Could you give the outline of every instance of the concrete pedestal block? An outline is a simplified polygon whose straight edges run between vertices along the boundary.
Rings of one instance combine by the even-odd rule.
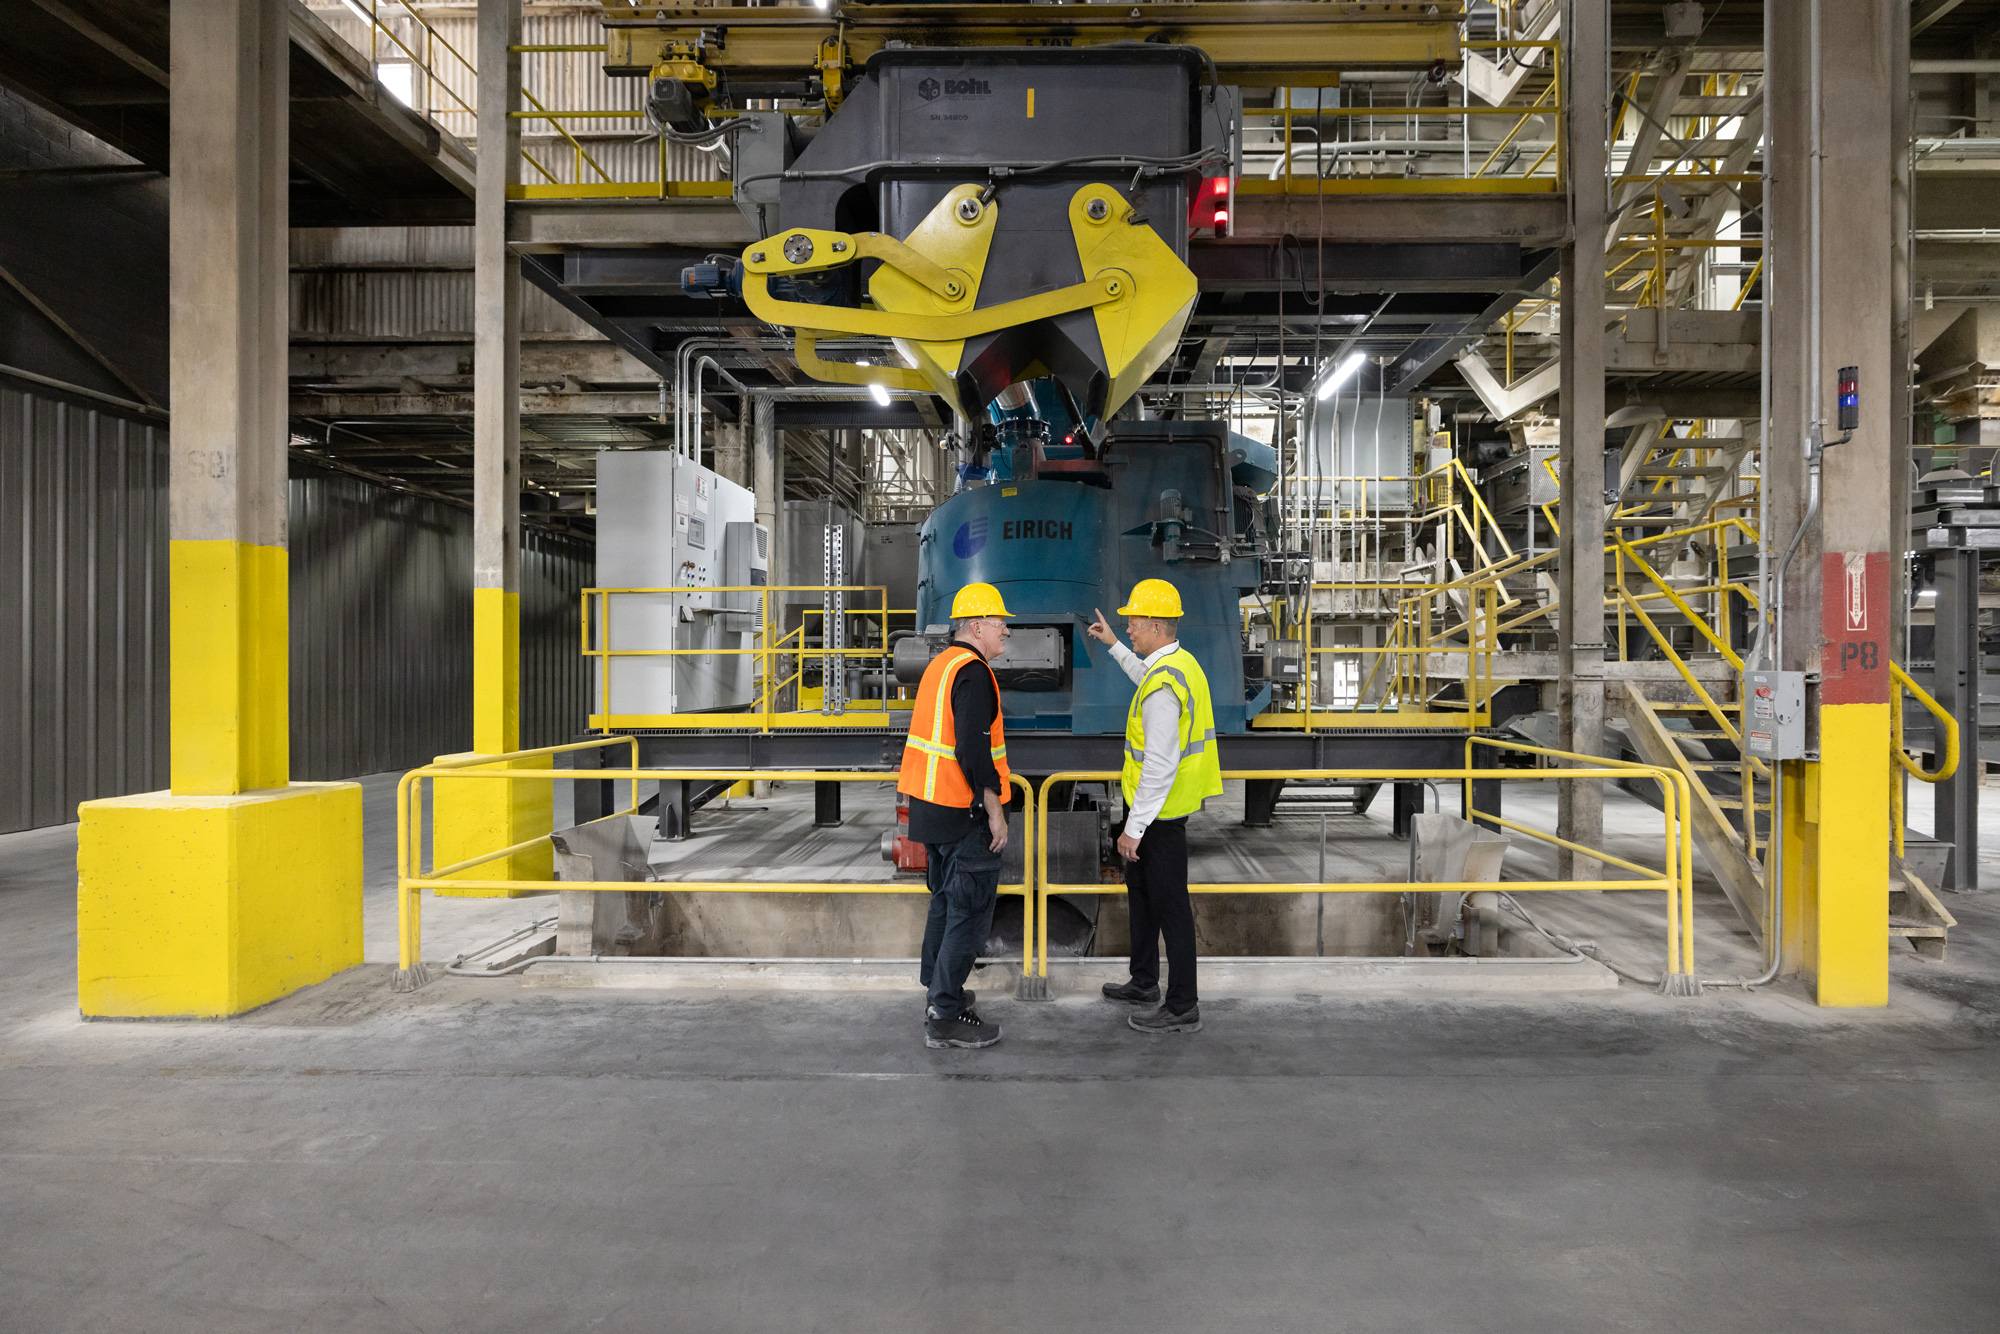
[[[86,1018],[222,1018],[242,1013],[362,963],[362,788],[354,783],[308,783],[229,796],[199,797],[157,792],[87,802],[81,806],[78,854],[78,990],[80,1010]]]
[[[929,904],[929,894],[841,894],[689,892],[668,894],[665,904],[662,953],[672,956],[847,957],[913,957],[920,952]]]
[[[1400,894],[1331,893],[1327,894],[1193,895],[1198,955],[1205,961],[1213,957],[1310,957],[1323,948],[1326,957],[1369,957],[1399,955],[1402,951],[1402,911]],[[1092,954],[1098,957],[1130,957],[1129,909],[1125,895],[1104,895],[1100,904]]]
[[[553,826],[552,780],[517,781],[443,777],[431,784],[433,844],[432,865],[441,867],[552,833]],[[554,877],[553,848],[547,842],[453,875],[449,879],[553,881]],[[437,888],[439,897],[518,897],[530,890]],[[472,767],[476,769],[553,767],[553,757],[538,756],[527,759]],[[438,756],[438,762],[464,760],[469,754]]]

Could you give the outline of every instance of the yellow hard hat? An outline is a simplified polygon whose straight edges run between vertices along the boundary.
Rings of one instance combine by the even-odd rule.
[[[1181,598],[1176,588],[1165,580],[1153,578],[1140,581],[1133,589],[1128,605],[1118,609],[1118,615],[1173,619],[1180,618],[1183,614]]]
[[[990,583],[974,583],[961,588],[954,597],[950,613],[952,619],[994,616],[1007,617],[1013,615],[1006,607],[998,590]]]

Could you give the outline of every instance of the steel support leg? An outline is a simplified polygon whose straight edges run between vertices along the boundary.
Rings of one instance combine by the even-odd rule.
[[[1423,784],[1416,782],[1400,782],[1393,785],[1392,836],[1398,839],[1407,839],[1411,837],[1413,816],[1422,810],[1424,798]]]
[[[1491,817],[1502,816],[1503,782],[1496,779],[1474,779],[1472,783],[1472,807],[1481,814],[1475,817],[1471,810],[1462,811],[1462,817],[1483,828],[1501,833],[1501,828]],[[1493,768],[1490,750],[1475,756],[1474,768]],[[1595,859],[1581,859],[1593,866],[1597,864]]]
[[[661,780],[658,804],[658,836],[669,841],[682,841],[691,836],[692,799],[695,783],[690,780]]]
[[[1934,696],[1959,724],[1960,762],[1954,776],[1934,786],[1935,838],[1953,844],[1953,855],[1943,885],[1961,891],[1978,889],[1978,789],[1981,766],[1978,746],[1979,649],[1979,551],[1958,548],[1936,553],[1935,647]]]
[[[814,785],[815,811],[815,828],[836,828],[842,824],[841,796],[841,783],[833,781],[816,781]]]
[[[574,823],[580,825],[605,816],[618,807],[613,804],[617,799],[612,781],[579,781],[572,784]],[[604,768],[604,752],[601,748],[571,752],[573,767],[579,770]]]
[[[1284,779],[1250,779],[1244,781],[1244,807],[1243,826],[1249,828],[1267,829],[1271,827],[1275,807],[1284,785]]]

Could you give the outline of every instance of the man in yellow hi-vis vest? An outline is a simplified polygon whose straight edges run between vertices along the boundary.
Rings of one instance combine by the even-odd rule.
[[[1177,589],[1162,579],[1141,580],[1123,609],[1133,649],[1122,646],[1099,610],[1087,634],[1110,647],[1111,655],[1138,686],[1128,712],[1121,784],[1127,815],[1116,849],[1124,860],[1131,928],[1130,980],[1103,986],[1106,998],[1145,1005],[1161,1000],[1158,974],[1160,938],[1165,936],[1169,986],[1158,1010],[1129,1016],[1130,1026],[1146,1033],[1193,1032],[1201,1028],[1196,981],[1196,936],[1188,888],[1187,817],[1223,790],[1209,687],[1200,663],[1178,643],[1178,622],[1184,611]]]
[[[963,987],[990,933],[1008,830],[1005,808],[1010,784],[997,680],[989,664],[1001,652],[1010,633],[1005,618],[1011,615],[994,586],[977,582],[958,590],[951,607],[954,641],[926,666],[911,717],[897,788],[909,804],[909,838],[926,846],[930,906],[922,949],[920,980],[927,989],[925,1033],[927,1047],[984,1048],[1000,1040],[1000,1025],[985,1023],[973,1008],[973,993]]]

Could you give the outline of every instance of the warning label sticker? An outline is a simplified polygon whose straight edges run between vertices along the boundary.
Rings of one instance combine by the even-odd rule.
[[[1889,697],[1889,654],[1885,651],[1889,580],[1889,558],[1886,552],[1826,552],[1821,557],[1821,704],[1886,703]],[[1882,613],[1878,627],[1876,612]]]

